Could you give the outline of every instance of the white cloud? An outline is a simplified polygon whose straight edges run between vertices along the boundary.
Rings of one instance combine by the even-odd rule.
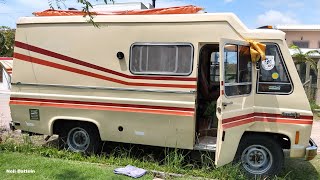
[[[259,15],[258,14],[257,20],[257,24],[260,26],[265,25],[269,25],[286,24],[298,24],[299,22],[299,20],[295,18],[295,16],[289,13],[283,13],[279,11],[271,10],[268,11],[263,14]]]

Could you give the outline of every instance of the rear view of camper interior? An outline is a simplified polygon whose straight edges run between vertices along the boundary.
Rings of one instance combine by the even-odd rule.
[[[216,147],[217,132],[218,120],[216,116],[216,104],[217,100],[220,95],[219,58],[219,44],[208,44],[201,47],[198,68],[197,98],[196,127],[196,142],[195,149],[202,150],[215,151]]]

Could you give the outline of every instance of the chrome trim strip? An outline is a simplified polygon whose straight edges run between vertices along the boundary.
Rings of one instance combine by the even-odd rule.
[[[252,82],[244,82],[242,83],[225,83],[225,86],[233,86],[246,85],[252,85]]]
[[[144,92],[149,92],[162,93],[166,93],[185,94],[193,94],[197,91],[191,91],[193,90],[187,91],[179,91],[169,90],[151,89],[145,89],[127,88],[118,88],[108,87],[90,86],[76,86],[68,85],[50,84],[45,84],[27,83],[23,83],[19,82],[17,83],[11,83],[11,85],[22,86],[27,86],[48,87],[67,88],[87,89],[106,90],[125,91],[129,91]]]

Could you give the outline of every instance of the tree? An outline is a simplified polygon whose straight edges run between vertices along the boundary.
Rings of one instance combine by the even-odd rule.
[[[5,26],[0,26],[0,57],[12,57],[13,55],[14,44],[15,34],[15,30]]]
[[[310,55],[315,54],[319,54],[319,51],[315,50],[311,50],[307,52],[304,53],[299,47],[293,44],[289,47],[294,50],[295,50],[295,53],[291,56],[294,57],[294,62],[297,66],[297,64],[308,63],[310,64],[312,69],[313,69],[316,74],[317,72],[317,64],[310,56]]]

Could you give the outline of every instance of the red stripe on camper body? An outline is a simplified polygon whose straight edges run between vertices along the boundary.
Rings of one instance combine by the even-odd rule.
[[[251,117],[261,117],[278,118],[288,118],[286,117],[285,117],[280,114],[263,113],[259,113],[255,112],[256,113],[252,113],[244,115],[234,117],[225,119],[223,119],[223,123],[227,123],[239,120],[244,119]],[[297,120],[301,119],[306,120],[313,120],[313,116],[301,116],[297,118]]]
[[[187,111],[194,112],[194,108],[175,107],[161,106],[144,105],[134,104],[128,104],[114,103],[96,102],[80,101],[64,100],[46,99],[25,98],[23,98],[11,97],[10,100],[17,101],[30,101],[43,102],[47,103],[48,102],[55,103],[59,103],[80,104],[93,105],[106,106],[110,106],[127,107],[142,108],[157,109],[172,110],[183,111]]]
[[[15,46],[20,48],[34,52],[41,54],[59,59],[65,61],[80,65],[86,67],[87,67],[104,72],[122,77],[129,79],[135,79],[154,80],[161,80],[180,81],[194,81],[198,80],[196,78],[180,77],[174,77],[154,76],[132,76],[115,71],[93,64],[83,61],[67,56],[60,54],[44,49],[34,46],[17,41],[16,40],[15,45]]]
[[[165,87],[180,88],[184,88],[195,89],[196,85],[175,84],[162,84],[146,83],[132,82],[128,82],[116,79],[98,74],[79,69],[59,64],[44,60],[38,58],[32,57],[17,53],[14,53],[14,58],[25,61],[42,65],[58,69],[75,73],[80,74],[87,76],[96,78],[121,84],[131,86],[141,86],[160,87]]]
[[[74,101],[56,100],[40,99],[18,98],[10,98],[10,105],[23,105],[28,106],[51,107],[60,108],[79,109],[102,110],[110,111],[125,112],[145,113],[156,114],[168,115],[185,116],[194,116],[194,109],[190,108],[169,107],[157,106],[138,105],[109,103],[89,102]]]
[[[313,124],[313,117],[311,116],[301,116],[300,119],[298,119],[286,118],[279,114],[261,113],[252,113],[248,114],[235,117],[229,118],[223,120],[223,125],[222,125],[224,129],[235,127],[254,122],[271,122],[278,123],[297,124],[309,124],[309,125]]]
[[[3,61],[12,60],[14,59],[11,57],[0,57],[0,61],[5,60]]]

